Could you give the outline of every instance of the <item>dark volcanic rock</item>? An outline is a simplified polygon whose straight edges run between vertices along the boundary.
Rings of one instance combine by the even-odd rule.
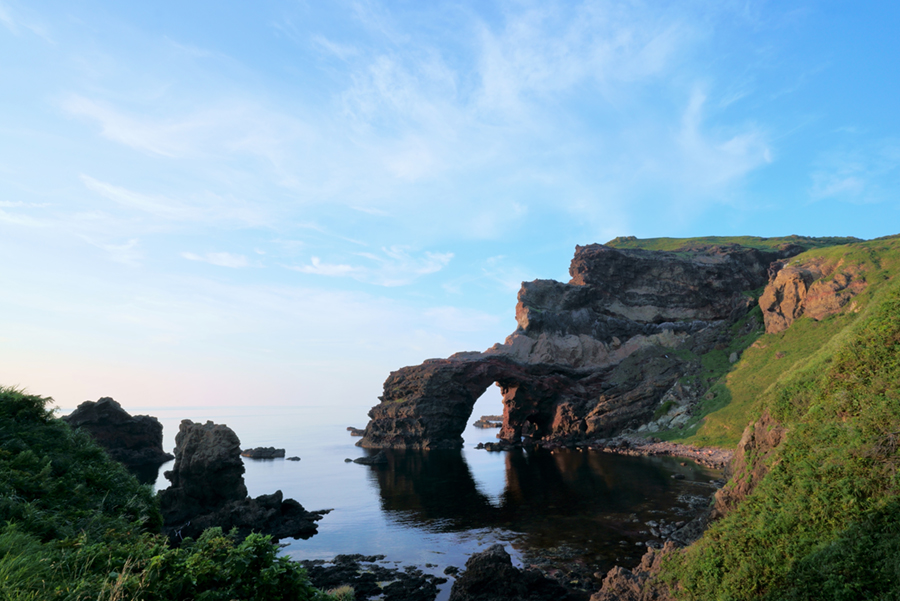
[[[472,555],[466,563],[466,569],[454,583],[448,601],[562,601],[570,598],[569,592],[555,581],[547,578],[537,570],[521,570],[513,566],[509,555],[499,543],[484,551]]]
[[[308,512],[294,499],[283,500],[281,491],[250,499],[243,479],[244,467],[240,455],[240,442],[236,434],[225,425],[217,425],[208,420],[204,425],[183,419],[176,439],[175,466],[164,474],[171,482],[170,487],[159,492],[160,505],[167,532],[176,541],[189,536],[196,537],[206,528],[217,526],[226,531],[236,527],[242,537],[254,531],[270,534],[275,538],[308,538],[317,532],[316,523],[327,511]]]
[[[535,440],[570,442],[612,436],[627,428],[635,428],[649,421],[664,395],[686,374],[701,369],[673,351],[682,346],[700,355],[730,340],[729,325],[745,314],[753,302],[742,292],[762,287],[768,280],[770,263],[801,252],[800,246],[768,252],[736,246],[692,246],[676,253],[617,249],[600,245],[577,247],[568,284],[543,279],[521,285],[516,310],[518,328],[505,342],[483,352],[458,353],[447,359],[432,359],[391,373],[385,382],[381,403],[369,412],[370,421],[359,446],[374,448],[460,448],[462,434],[475,402],[492,382],[502,389],[504,410],[499,438],[516,445],[523,436]],[[699,398],[706,390],[695,391]]]
[[[285,458],[285,449],[277,449],[273,447],[257,447],[252,449],[246,449],[241,452],[241,456],[254,459],[260,459]]]
[[[162,447],[163,439],[163,427],[155,417],[143,415],[131,416],[112,398],[104,397],[95,402],[89,400],[81,404],[69,415],[61,418],[71,426],[86,430],[99,445],[103,447],[112,458],[130,467],[157,466],[173,458],[171,454],[165,452]]]
[[[408,566],[401,570],[386,567],[377,563],[384,560],[384,555],[365,556],[358,554],[336,555],[329,563],[322,560],[306,560],[298,562],[304,567],[312,584],[323,591],[350,585],[354,590],[354,598],[359,601],[377,598],[387,601],[434,601],[438,592],[437,585],[445,583],[447,579],[427,574],[412,566]]]

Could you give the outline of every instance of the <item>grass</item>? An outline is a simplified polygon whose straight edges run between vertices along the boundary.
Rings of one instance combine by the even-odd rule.
[[[671,558],[664,569],[670,582],[677,582],[682,599],[892,599],[900,597],[900,366],[900,280],[872,291],[867,310],[858,316],[808,326],[819,342],[807,343],[807,357],[776,378],[761,397],[759,410],[768,409],[789,429],[787,439],[777,448],[767,476],[737,508],[713,525],[699,542]],[[761,371],[764,362],[755,361]]]
[[[811,237],[793,235],[771,238],[748,236],[739,236],[723,237],[715,236],[691,238],[653,238],[639,239],[632,236],[618,237],[606,243],[606,246],[625,249],[639,249],[674,252],[687,250],[700,245],[717,245],[738,244],[742,246],[764,250],[773,250],[784,244],[795,244],[807,249],[818,248],[860,242],[860,239],[852,237]]]
[[[825,367],[836,346],[857,318],[857,313],[846,311],[819,321],[801,317],[783,332],[775,334],[741,333],[746,319],[732,328],[732,340],[726,350],[713,352],[699,358],[704,363],[701,377],[710,388],[693,417],[683,428],[654,434],[659,438],[703,446],[733,447],[737,444],[745,427],[757,418],[763,406],[770,405],[776,409],[780,406],[777,399],[799,395],[810,379],[818,376]],[[867,283],[867,288],[854,298],[856,310],[863,311],[894,274],[900,273],[900,239],[893,237],[865,242],[812,249],[790,260],[793,266],[816,265],[825,272],[833,271],[821,281],[832,280],[835,274],[846,271]],[[740,360],[732,366],[725,362],[729,353],[734,350],[741,354]],[[762,322],[760,310],[755,308],[753,314]]]

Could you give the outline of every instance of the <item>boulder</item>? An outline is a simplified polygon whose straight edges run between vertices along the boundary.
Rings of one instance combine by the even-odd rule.
[[[172,459],[173,455],[163,451],[163,427],[155,417],[144,415],[132,416],[125,411],[118,402],[109,397],[104,397],[95,402],[86,401],[78,406],[71,414],[62,418],[71,426],[85,430],[114,459],[132,468],[147,466],[158,466]]]
[[[317,532],[316,522],[328,511],[308,512],[294,499],[284,500],[281,491],[250,499],[243,478],[244,466],[240,456],[241,450],[239,438],[229,427],[208,421],[204,425],[183,419],[176,437],[175,462],[173,469],[163,474],[172,484],[158,493],[166,531],[176,543],[187,536],[196,537],[206,528],[217,526],[227,531],[236,527],[242,537],[254,531],[271,535],[275,538],[308,538]]]
[[[455,581],[450,592],[449,601],[563,601],[571,598],[570,593],[557,582],[546,577],[537,570],[529,569],[521,570],[513,566],[510,556],[501,544],[496,544],[482,552],[474,554],[467,560],[465,570]]]

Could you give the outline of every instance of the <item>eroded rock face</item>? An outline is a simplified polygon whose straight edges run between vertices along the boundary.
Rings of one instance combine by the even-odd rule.
[[[155,417],[143,415],[132,416],[125,411],[118,402],[108,397],[104,397],[95,402],[89,400],[81,404],[69,415],[61,418],[71,426],[86,430],[100,446],[104,448],[111,457],[129,467],[158,466],[174,457],[163,450],[163,427]]]
[[[767,459],[783,441],[786,435],[786,429],[765,411],[756,422],[749,424],[745,429],[732,462],[732,476],[727,485],[716,493],[712,518],[716,519],[724,515],[749,495],[769,471]]]
[[[476,400],[493,382],[502,388],[504,409],[500,438],[515,443],[522,435],[537,439],[573,439],[610,436],[649,421],[661,398],[690,367],[674,350],[684,346],[700,354],[728,340],[724,328],[745,314],[753,301],[742,292],[764,286],[771,262],[800,252],[801,247],[787,247],[770,253],[736,246],[702,246],[675,253],[617,249],[600,245],[577,247],[568,284],[543,279],[521,285],[516,310],[518,329],[503,342],[483,352],[458,353],[447,359],[435,359],[390,373],[380,403],[368,413],[371,419],[359,444],[365,447],[456,448],[463,444],[460,437]]]
[[[204,425],[183,419],[176,437],[175,462],[174,468],[163,475],[172,482],[170,487],[159,492],[160,505],[167,532],[174,540],[197,536],[206,528],[217,526],[226,531],[237,528],[242,537],[254,531],[269,534],[276,538],[308,538],[318,531],[315,523],[328,511],[308,512],[296,501],[292,499],[284,500],[281,491],[250,499],[243,479],[244,467],[241,457],[240,440],[231,428],[208,421]]]
[[[657,579],[664,558],[670,553],[676,552],[676,547],[674,543],[668,541],[660,550],[649,548],[642,558],[640,565],[631,570],[616,566],[610,570],[604,580],[600,591],[591,596],[590,601],[674,601],[675,597],[667,585]]]
[[[759,300],[760,307],[763,313],[767,333],[776,333],[784,331],[797,319],[804,315],[818,321],[841,311],[846,307],[852,309],[852,298],[867,288],[867,284],[858,266],[846,266],[840,262],[829,264],[822,261],[809,261],[801,265],[786,265],[779,263],[772,267],[781,268],[767,286]]]
[[[536,570],[521,570],[513,566],[510,557],[501,544],[496,544],[484,551],[473,555],[466,561],[466,569],[454,583],[448,601],[563,601],[570,598],[569,593],[555,581],[545,577]]]

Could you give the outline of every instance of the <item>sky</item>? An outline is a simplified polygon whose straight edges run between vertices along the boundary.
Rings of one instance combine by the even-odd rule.
[[[484,350],[514,331],[516,293],[522,281],[549,278],[565,281],[574,247],[623,236],[788,235],[875,237],[900,233],[899,3],[816,1],[396,1],[125,2],[0,0],[0,383],[54,398],[61,408],[110,395],[126,406],[327,405],[361,411],[375,404],[389,371],[462,350]]]

